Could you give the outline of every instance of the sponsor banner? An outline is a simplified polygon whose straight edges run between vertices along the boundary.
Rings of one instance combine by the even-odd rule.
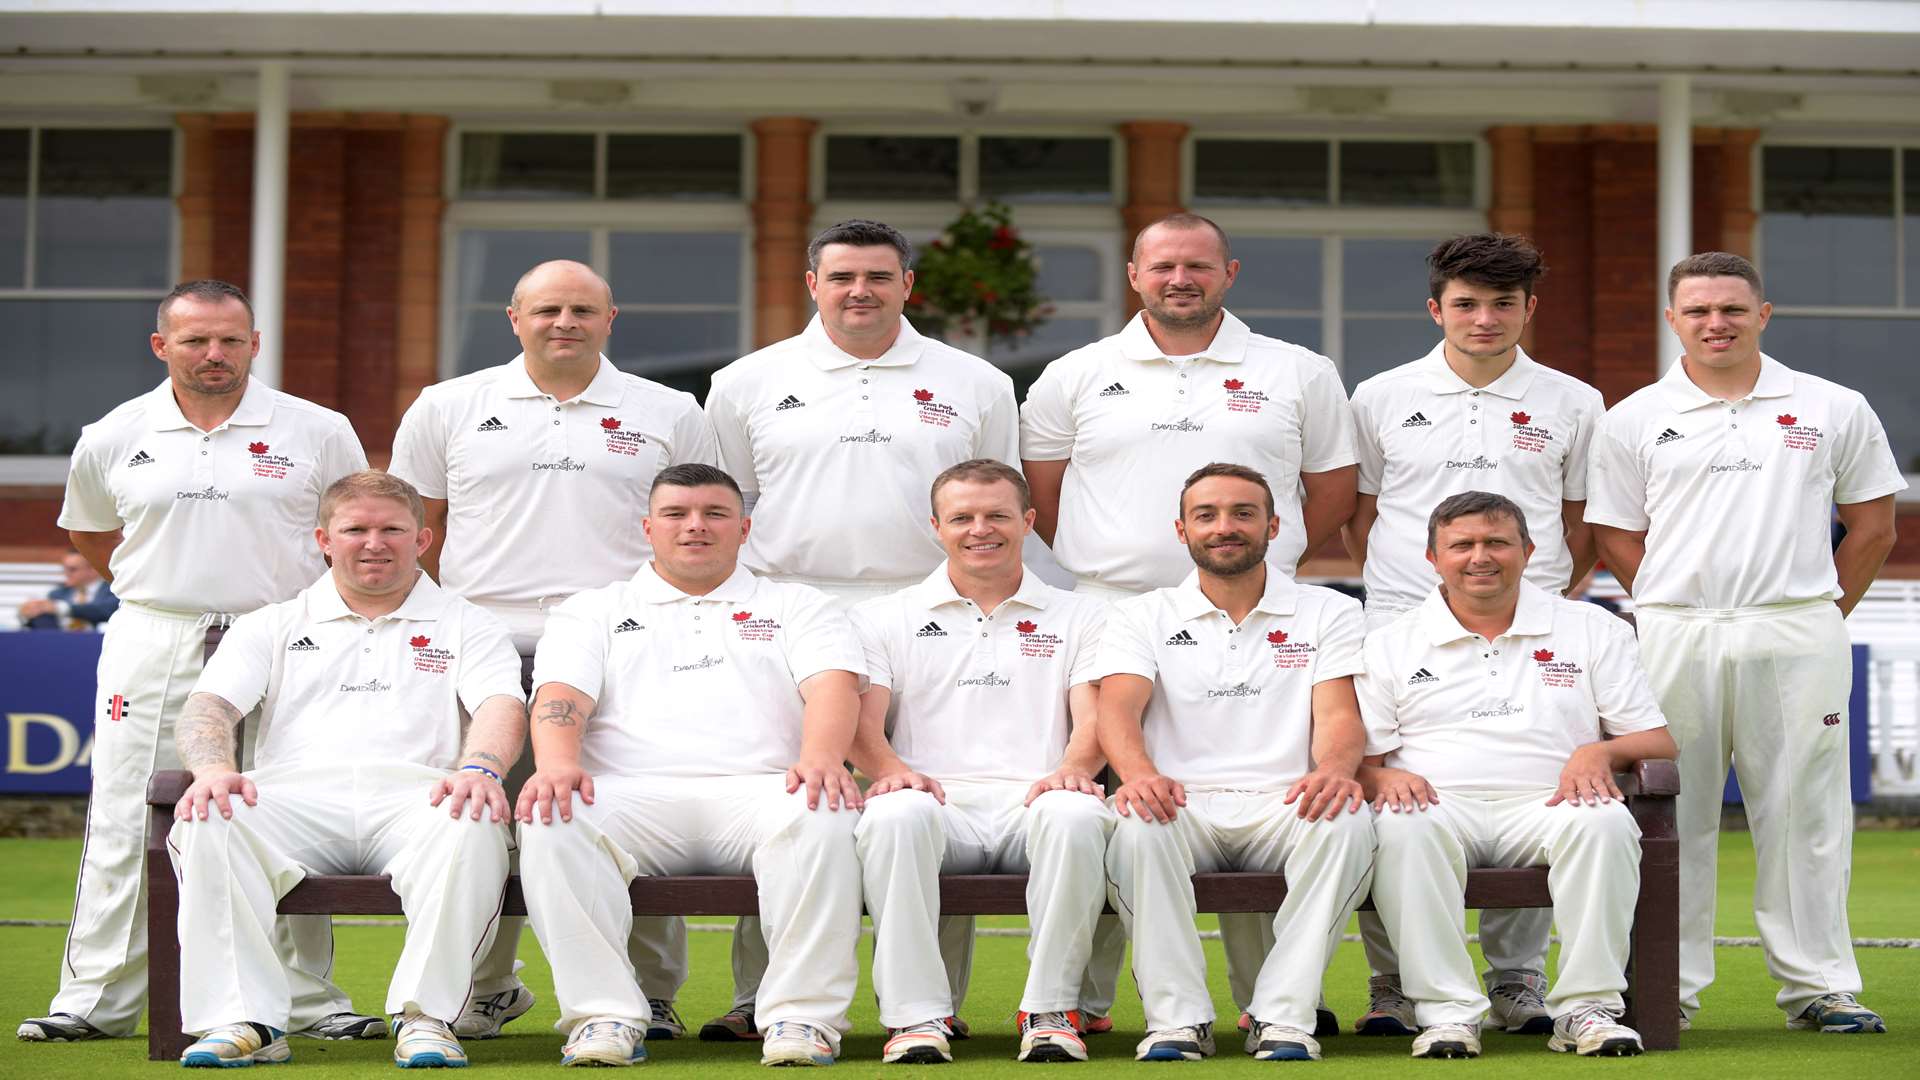
[[[107,706],[95,700],[95,681],[102,636],[96,633],[20,632],[0,634],[0,702],[2,709],[5,767],[0,773],[0,794],[86,794],[89,790],[94,717]]]

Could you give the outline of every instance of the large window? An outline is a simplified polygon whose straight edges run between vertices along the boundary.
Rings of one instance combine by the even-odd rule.
[[[56,457],[71,452],[82,426],[158,382],[165,374],[148,347],[156,304],[171,285],[174,260],[174,136],[169,129],[77,128],[0,128],[0,316],[11,331],[0,369],[0,454],[15,459],[6,475],[23,480],[54,480],[64,473]],[[23,458],[53,458],[43,466]]]
[[[1765,349],[1789,365],[1863,391],[1885,426],[1897,460],[1908,474],[1920,473],[1920,343],[1920,147],[1879,145],[1769,145],[1761,149],[1760,256],[1773,316],[1766,334]]]
[[[591,265],[610,281],[619,312],[607,352],[618,367],[704,396],[710,373],[750,349],[749,244],[745,204],[746,144],[740,133],[520,132],[465,131],[460,134],[453,204],[448,214],[443,375],[456,375],[503,363],[520,351],[504,312],[518,278],[537,262],[567,258]]]

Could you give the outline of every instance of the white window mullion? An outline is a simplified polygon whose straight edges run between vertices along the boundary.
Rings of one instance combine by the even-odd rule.
[[[1321,263],[1322,353],[1334,360],[1337,369],[1344,376],[1345,371],[1342,286],[1343,260],[1342,239],[1337,236],[1324,236],[1322,240]]]
[[[37,205],[40,165],[40,127],[29,128],[26,196],[25,200],[23,289],[33,289],[37,282]]]

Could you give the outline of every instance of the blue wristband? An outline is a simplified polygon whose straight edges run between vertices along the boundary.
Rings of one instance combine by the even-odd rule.
[[[461,767],[459,771],[477,771],[482,773],[496,782],[501,781],[501,775],[483,766],[475,764],[469,764]]]

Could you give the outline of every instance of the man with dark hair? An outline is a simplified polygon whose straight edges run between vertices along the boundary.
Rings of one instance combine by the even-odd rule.
[[[1847,771],[1852,661],[1844,619],[1868,588],[1895,542],[1895,494],[1907,487],[1878,417],[1860,393],[1787,367],[1760,351],[1770,312],[1751,262],[1718,252],[1689,256],[1671,271],[1666,317],[1684,352],[1664,377],[1613,406],[1595,437],[1587,515],[1606,563],[1634,597],[1642,656],[1680,747],[1681,1009],[1690,1019],[1713,976],[1716,846],[1729,755],[1735,763],[1758,859],[1754,912],[1769,972],[1782,985],[1776,999],[1792,1030],[1883,1032],[1884,1021],[1854,998],[1862,986],[1848,930],[1847,897],[1854,819]],[[1835,549],[1828,532],[1835,505],[1847,535]]]
[[[220,632],[237,615],[290,597],[313,581],[325,566],[309,537],[320,496],[334,479],[366,467],[365,456],[347,417],[266,386],[248,375],[261,341],[243,293],[226,282],[194,281],[177,286],[160,305],[150,347],[169,373],[165,381],[84,428],[74,452],[60,521],[76,549],[112,586],[122,602],[106,633],[98,666],[92,789],[74,910],[51,1014],[22,1022],[17,1033],[25,1041],[73,1041],[133,1034],[146,998],[145,854],[147,783],[156,769],[178,768],[171,727]],[[330,927],[322,918],[293,920],[305,970],[295,969],[293,1025],[325,1039],[385,1034],[383,1020],[351,1014],[348,998],[324,980],[331,964]]]
[[[69,551],[62,559],[62,584],[52,589],[46,598],[27,600],[19,609],[21,628],[29,630],[97,630],[110,619],[120,602],[99,574],[78,551]]]
[[[1358,776],[1373,806],[1379,844],[1372,895],[1399,962],[1395,987],[1413,1004],[1413,1057],[1475,1057],[1480,1053],[1479,1026],[1495,1014],[1475,977],[1465,935],[1463,892],[1470,867],[1547,865],[1562,938],[1558,978],[1543,999],[1552,1050],[1605,1057],[1638,1054],[1639,1035],[1618,1022],[1639,878],[1639,831],[1612,775],[1642,758],[1672,758],[1676,749],[1635,654],[1633,635],[1626,623],[1596,607],[1556,597],[1525,579],[1525,564],[1533,551],[1523,507],[1500,494],[1472,490],[1444,498],[1428,515],[1426,556],[1441,579],[1418,608],[1368,635],[1358,697],[1367,728],[1367,756]]]
[[[1366,894],[1374,847],[1371,821],[1353,776],[1365,741],[1351,681],[1361,669],[1362,618],[1356,602],[1330,589],[1295,583],[1267,561],[1267,545],[1281,530],[1264,477],[1236,468],[1208,467],[1186,484],[1175,532],[1195,567],[1182,584],[1120,601],[1110,610],[1098,657],[1100,744],[1122,784],[1113,795],[1120,819],[1107,852],[1112,904],[1128,925],[1148,1033],[1135,1052],[1139,1060],[1195,1060],[1213,1054],[1213,1006],[1197,934],[1191,874],[1227,870],[1285,872],[1290,889],[1271,926],[1274,944],[1255,966],[1245,1050],[1264,1060],[1317,1060],[1321,1048],[1313,1036],[1322,975],[1346,918]]]
[[[643,1059],[653,991],[627,954],[632,921],[626,887],[637,874],[754,874],[770,960],[755,1000],[764,1035],[763,1064],[832,1064],[856,986],[861,900],[854,832],[861,793],[843,766],[858,723],[858,683],[865,664],[851,625],[832,599],[807,586],[759,578],[737,562],[750,530],[737,489],[706,466],[684,465],[661,470],[643,524],[655,554],[631,579],[577,594],[554,609],[537,651],[532,739],[537,769],[519,797],[522,882],[532,923],[552,964],[566,1064],[627,1065]]]
[[[1426,356],[1371,377],[1356,388],[1352,400],[1360,456],[1359,497],[1345,537],[1349,552],[1363,568],[1368,629],[1377,631],[1423,603],[1436,581],[1432,564],[1423,555],[1429,509],[1450,495],[1473,488],[1506,495],[1522,508],[1541,549],[1526,565],[1527,580],[1552,595],[1561,595],[1593,565],[1590,532],[1583,519],[1588,445],[1605,405],[1597,389],[1529,358],[1519,341],[1539,302],[1532,287],[1545,271],[1540,254],[1526,237],[1486,233],[1454,237],[1437,245],[1427,257],[1432,295],[1427,306],[1443,337]],[[1544,908],[1485,911],[1480,928],[1489,967],[1484,980],[1493,1002],[1490,1024],[1515,1033],[1543,1034],[1552,1024],[1543,1001],[1551,912]],[[1356,1024],[1361,1035],[1413,1035],[1412,1006],[1400,991],[1395,957],[1375,913],[1363,912],[1359,920],[1371,970],[1369,1011]]]

